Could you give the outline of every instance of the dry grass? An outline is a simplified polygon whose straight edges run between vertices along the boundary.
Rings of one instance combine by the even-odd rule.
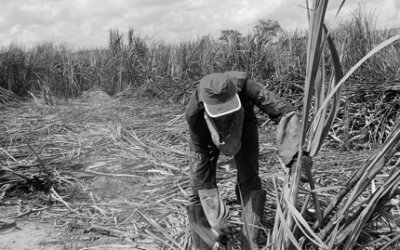
[[[107,226],[129,232],[137,241],[159,229],[146,228],[151,218],[162,218],[162,222],[155,220],[155,224],[161,223],[165,229],[166,225],[185,224],[185,218],[182,214],[183,199],[170,203],[181,191],[187,188],[188,179],[183,172],[185,153],[180,148],[186,141],[181,135],[184,129],[182,121],[176,118],[182,117],[174,110],[169,110],[156,105],[147,108],[145,103],[122,103],[109,97],[103,92],[96,91],[85,95],[83,99],[73,101],[67,105],[49,106],[37,106],[31,103],[20,104],[6,109],[2,112],[1,123],[1,148],[0,159],[2,163],[2,175],[1,182],[3,189],[4,201],[12,200],[13,195],[19,196],[21,192],[35,190],[31,195],[36,198],[38,188],[44,189],[44,193],[40,195],[40,204],[49,208],[41,213],[42,217],[54,218],[60,216],[57,220],[68,227],[74,224],[85,227],[96,225]],[[55,191],[48,194],[49,188],[42,182],[32,185],[26,178],[34,180],[35,176],[41,180],[48,180]],[[19,208],[13,216],[20,216],[28,211],[23,211]],[[169,123],[180,122],[182,126],[164,126]],[[186,234],[178,226],[177,231]],[[28,185],[28,190],[20,189]],[[38,208],[33,205],[33,212]],[[163,147],[168,144],[168,148]]]
[[[8,90],[1,87],[0,88],[0,105],[4,105],[17,102],[21,99],[13,93],[14,92]]]
[[[2,190],[1,206],[7,213],[1,216],[47,220],[60,228],[77,235],[107,235],[115,241],[101,241],[101,238],[92,242],[79,241],[66,242],[71,249],[82,247],[89,249],[140,247],[147,249],[183,249],[188,245],[189,232],[186,216],[185,203],[190,190],[189,185],[187,152],[188,138],[183,113],[185,107],[173,105],[168,102],[152,102],[122,98],[111,98],[102,91],[92,91],[85,94],[82,99],[71,100],[68,104],[51,106],[22,103],[4,108],[0,118],[0,131],[2,135],[0,143],[0,160],[2,164],[0,183]],[[369,152],[342,153],[323,148],[315,164],[317,188],[330,187],[343,185]],[[273,179],[281,189],[284,174],[275,156],[274,127],[268,124],[269,132],[261,128],[261,175],[264,187],[268,192],[268,199],[265,211],[265,236],[272,230],[276,206]],[[217,176],[222,195],[232,212],[231,222],[237,237],[241,228],[240,209],[234,193],[236,173],[230,164],[231,158],[221,157]],[[336,192],[334,187],[320,193],[321,206],[325,207]],[[312,222],[314,215],[310,207],[307,214]],[[307,191],[300,189],[300,193]]]

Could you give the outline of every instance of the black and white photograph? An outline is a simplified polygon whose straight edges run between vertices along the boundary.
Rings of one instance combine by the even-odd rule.
[[[0,250],[345,250],[400,250],[400,0],[70,0],[0,0]]]

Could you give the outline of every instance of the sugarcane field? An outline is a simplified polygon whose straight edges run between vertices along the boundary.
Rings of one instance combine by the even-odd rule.
[[[0,249],[13,250],[31,249],[35,250],[204,249],[327,249],[400,249],[400,26],[382,29],[374,25],[380,17],[360,5],[345,19],[326,21],[328,10],[339,13],[349,1],[338,1],[334,7],[328,7],[328,0],[301,1],[295,8],[309,18],[306,30],[287,31],[276,21],[267,17],[256,22],[247,33],[231,29],[221,29],[218,36],[202,35],[191,41],[168,43],[149,38],[133,29],[108,28],[107,46],[91,49],[78,49],[47,40],[27,48],[16,43],[0,47]]]

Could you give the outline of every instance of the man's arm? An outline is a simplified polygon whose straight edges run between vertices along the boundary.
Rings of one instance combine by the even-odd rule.
[[[277,124],[278,124],[281,118],[286,114],[290,112],[295,111],[295,108],[288,102],[271,91],[268,90],[263,86],[261,84],[249,79],[248,79],[243,89],[243,90],[248,98],[265,113]]]
[[[300,122],[296,110],[289,102],[268,90],[260,84],[251,80],[247,80],[246,84],[243,89],[247,97],[274,121],[278,125],[277,132],[277,140],[279,148],[278,153],[279,157],[285,165],[289,164],[297,153],[299,148],[300,138]]]
[[[204,112],[204,109],[198,101],[197,90],[192,95],[186,110],[186,119],[189,127],[190,161],[190,169],[193,188],[195,192],[200,189],[215,187],[215,178],[213,174],[213,171],[216,165],[216,160],[218,153],[212,146],[211,136],[203,116]]]

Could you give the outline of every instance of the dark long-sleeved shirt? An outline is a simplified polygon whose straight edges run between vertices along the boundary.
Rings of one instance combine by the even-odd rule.
[[[232,72],[226,72],[229,76],[230,80],[236,85],[238,95],[244,108],[245,116],[245,122],[251,119],[255,119],[254,109],[254,105],[258,106],[266,114],[276,123],[278,123],[281,117],[286,114],[295,110],[288,102],[272,92],[267,90],[260,84],[247,78],[246,72],[230,71]],[[203,103],[199,101],[199,89],[197,88],[192,95],[186,110],[186,119],[189,126],[190,134],[192,142],[192,150],[199,153],[204,151],[210,142],[210,133],[208,130],[207,125],[204,119],[203,114],[205,111]],[[216,75],[222,73],[213,73]]]

